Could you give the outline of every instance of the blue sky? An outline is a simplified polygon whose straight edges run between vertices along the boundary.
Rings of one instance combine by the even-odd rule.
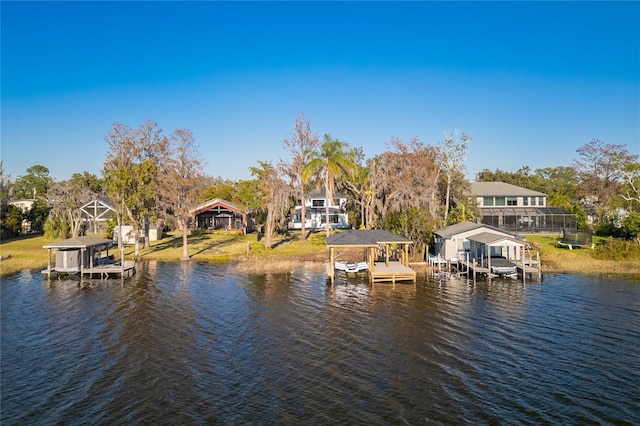
[[[155,120],[167,134],[179,127],[193,131],[209,175],[237,180],[252,178],[248,169],[260,160],[275,161],[284,156],[281,140],[291,133],[296,114],[303,110],[315,130],[363,148],[369,158],[384,151],[393,136],[407,141],[415,135],[428,144],[436,144],[455,128],[473,136],[466,165],[469,179],[482,169],[514,171],[527,164],[531,169],[569,165],[577,158],[576,149],[594,138],[613,144],[626,144],[630,152],[640,154],[640,2],[114,2],[1,2],[1,156],[5,169],[14,179],[35,163],[47,166],[55,179],[68,179],[75,171],[100,174],[108,144],[103,139],[115,121],[135,127],[147,119]]]

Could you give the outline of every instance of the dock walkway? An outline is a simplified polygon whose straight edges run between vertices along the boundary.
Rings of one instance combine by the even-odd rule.
[[[113,277],[128,277],[136,273],[134,261],[125,260],[124,264],[116,263],[98,265],[80,270],[73,271],[50,269],[45,269],[40,272],[50,278],[59,277],[69,275],[81,275],[82,278],[86,277],[91,278],[95,277],[103,279]]]

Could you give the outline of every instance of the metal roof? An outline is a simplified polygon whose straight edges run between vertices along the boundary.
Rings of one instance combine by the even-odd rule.
[[[474,196],[481,196],[479,197],[488,196],[546,196],[547,194],[503,182],[472,182],[470,185],[470,193]]]
[[[103,245],[109,246],[113,244],[111,240],[90,236],[81,236],[79,237],[71,238],[55,243],[44,245],[43,248],[52,249],[77,249],[100,246]]]
[[[507,236],[493,233],[489,232],[484,232],[467,237],[467,240],[480,243],[486,245],[491,246],[503,241],[509,241],[515,243],[519,245],[525,245],[527,244],[514,238]]]
[[[228,210],[228,211],[241,213],[241,210],[233,204],[223,199],[219,198],[208,200],[194,208],[195,209],[190,210],[190,214],[196,215],[196,216],[207,211],[216,210],[218,213],[222,210]]]
[[[348,230],[328,236],[326,240],[326,246],[346,246],[369,247],[374,247],[380,244],[410,244],[412,241],[404,237],[382,230]]]
[[[504,230],[499,229],[489,225],[481,223],[474,223],[466,221],[465,222],[461,222],[433,232],[435,234],[443,238],[447,239],[459,234],[472,230],[484,228],[490,230],[494,230],[501,233],[511,235],[515,237],[515,234]]]
[[[575,215],[564,209],[556,207],[487,207],[479,209],[482,216],[489,216],[498,215],[507,216],[511,215],[520,216],[555,215],[569,215],[573,216]]]

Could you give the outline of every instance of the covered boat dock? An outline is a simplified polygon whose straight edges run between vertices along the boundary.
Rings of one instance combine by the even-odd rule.
[[[337,261],[336,249],[353,249],[362,248],[364,260],[356,263],[358,271],[367,271],[371,283],[390,282],[394,284],[398,281],[409,281],[416,282],[416,272],[408,266],[409,262],[408,248],[412,241],[384,230],[346,230],[327,237],[326,244],[329,250],[329,259],[327,265],[327,273],[332,285],[335,279],[336,271],[350,272],[349,267],[350,263],[346,263],[347,269],[343,267],[344,262]]]
[[[114,244],[111,240],[88,236],[79,237],[71,238],[55,243],[45,245],[42,247],[48,249],[48,261],[47,268],[41,272],[48,277],[79,274],[81,278],[85,276],[97,276],[104,278],[115,276],[123,277],[135,274],[135,262],[122,260],[117,263],[109,252],[109,248]],[[55,265],[52,267],[52,255],[55,251]]]

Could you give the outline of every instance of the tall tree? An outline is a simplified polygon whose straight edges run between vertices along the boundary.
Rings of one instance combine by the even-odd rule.
[[[296,197],[301,201],[301,238],[306,240],[306,200],[307,196],[308,182],[303,179],[303,170],[312,158],[319,145],[318,133],[311,130],[311,122],[307,120],[304,113],[300,112],[295,120],[293,133],[285,138],[282,144],[284,149],[289,155],[289,159],[281,162],[284,171],[288,175]]]
[[[138,171],[141,173],[138,179],[142,184],[136,194],[136,204],[135,208],[136,212],[134,215],[141,225],[145,248],[150,246],[149,234],[150,220],[151,216],[159,214],[160,205],[155,188],[150,187],[160,180],[161,164],[163,158],[166,158],[166,154],[169,144],[168,138],[163,133],[158,124],[154,121],[147,119],[139,126],[135,132],[135,149],[134,154],[136,159],[140,164]]]
[[[121,252],[123,248],[122,227],[124,219],[128,214],[129,209],[126,203],[135,189],[134,164],[131,154],[135,148],[134,133],[132,128],[115,122],[105,139],[109,146],[105,159],[103,172],[106,185],[105,184],[107,193],[113,201],[116,213],[118,232],[118,247]]]
[[[356,166],[352,160],[349,151],[349,146],[344,142],[332,138],[330,135],[326,134],[319,151],[315,152],[310,162],[302,169],[302,181],[308,181],[313,176],[317,177],[317,183],[324,185],[326,200],[325,204],[326,216],[325,220],[326,234],[328,237],[330,229],[329,210],[334,198],[334,192],[336,181],[345,178],[351,177],[355,171]]]
[[[18,176],[13,185],[15,197],[21,199],[35,199],[39,196],[45,198],[52,179],[49,174],[49,169],[42,165],[35,165],[30,167],[26,170],[27,174],[26,175]]]
[[[448,217],[450,205],[451,193],[451,188],[455,177],[464,176],[461,172],[464,168],[464,162],[466,158],[469,144],[472,138],[470,135],[463,134],[459,135],[457,130],[446,136],[439,146],[440,150],[438,156],[438,160],[445,176],[446,182],[444,214],[444,224],[448,224]]]
[[[622,198],[628,202],[631,209],[640,207],[640,162],[636,162],[627,165],[623,171],[624,186],[621,194]]]
[[[378,214],[383,218],[389,210],[403,210],[412,207],[423,206],[427,208],[432,217],[436,217],[439,205],[438,194],[438,184],[441,172],[437,160],[439,149],[434,146],[426,145],[415,136],[408,144],[397,138],[392,138],[389,144],[392,150],[386,151],[379,156],[379,166],[375,168],[376,178],[376,193]]]
[[[188,229],[191,216],[190,211],[198,204],[201,185],[204,178],[204,162],[201,157],[191,131],[184,129],[176,129],[169,139],[169,148],[166,152],[167,156],[162,162],[163,167],[162,172],[163,180],[159,188],[163,200],[170,211],[175,215],[179,222],[183,232],[182,237],[183,247],[181,260],[189,260],[188,249]]]
[[[292,194],[291,188],[282,178],[275,167],[269,162],[259,161],[259,167],[250,167],[252,175],[256,177],[258,184],[257,190],[259,191],[257,195],[261,201],[261,205],[265,208],[267,213],[264,225],[264,246],[271,249],[272,243],[272,238],[276,224],[281,218],[285,216],[289,205],[289,198]]]
[[[577,149],[578,157],[574,162],[574,167],[580,177],[581,183],[582,195],[595,195],[598,199],[600,206],[606,208],[614,195],[618,193],[618,190],[622,182],[623,172],[626,166],[638,160],[638,156],[630,154],[626,148],[626,145],[612,144],[608,144],[596,139],[594,139]]]
[[[70,229],[71,235],[66,236],[76,237],[80,235],[83,222],[82,217],[82,212],[80,208],[83,204],[97,195],[92,187],[90,179],[87,179],[88,174],[83,175],[75,172],[69,180],[58,182],[51,184],[47,194],[48,201],[51,206],[51,213],[55,216],[59,217],[69,225],[63,229]]]
[[[371,164],[374,160],[365,160],[363,149],[359,147],[352,150],[351,155],[355,166],[355,170],[351,178],[343,181],[342,185],[350,195],[353,202],[359,211],[360,221],[360,225],[366,229],[371,229],[373,220],[372,216],[373,204],[373,191],[371,187],[371,179],[370,181],[372,167]]]

